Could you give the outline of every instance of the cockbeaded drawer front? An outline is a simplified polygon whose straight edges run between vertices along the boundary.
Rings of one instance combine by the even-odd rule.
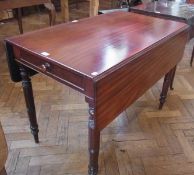
[[[16,62],[17,61],[39,72],[41,72],[57,80],[58,81],[68,85],[75,89],[81,91],[79,92],[84,92],[84,85],[83,76],[70,69],[68,69],[57,63],[50,61],[50,60],[40,56],[34,55],[25,51],[21,51],[20,53],[20,57],[16,58]]]

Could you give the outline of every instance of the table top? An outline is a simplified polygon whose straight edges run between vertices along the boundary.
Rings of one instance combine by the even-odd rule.
[[[139,56],[152,49],[154,46],[164,42],[169,38],[186,29],[188,26],[183,23],[146,16],[133,13],[123,12],[113,12],[115,13],[106,14],[85,19],[75,23],[66,23],[43,29],[7,39],[6,41],[17,47],[34,55],[43,60],[49,61],[53,63],[82,75],[86,76],[95,80],[99,79],[125,64],[136,59]]]
[[[194,5],[192,4],[188,4],[180,2],[168,1],[153,1],[155,2],[151,2],[143,4],[133,7],[129,8],[134,12],[138,12],[144,14],[148,14],[160,17],[161,16],[165,17],[169,17],[170,19],[174,19],[179,21],[182,20],[186,22],[186,23],[190,25],[194,23]]]

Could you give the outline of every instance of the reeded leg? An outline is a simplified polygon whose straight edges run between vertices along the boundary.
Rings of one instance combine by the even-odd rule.
[[[98,158],[99,154],[100,140],[100,130],[99,132],[96,126],[95,119],[95,110],[94,106],[90,101],[89,106],[89,113],[88,130],[88,143],[89,157],[88,174],[91,175],[97,175],[98,171]]]
[[[192,66],[193,61],[194,57],[194,48],[193,46],[192,54],[190,62],[190,66]]]
[[[20,66],[20,72],[22,79],[22,83],[24,95],[27,109],[29,119],[30,123],[30,125],[31,133],[33,134],[35,142],[38,143],[39,143],[38,133],[39,131],[37,121],[35,107],[33,93],[31,82],[31,80],[25,67],[24,66]]]
[[[171,90],[175,89],[173,87],[173,85],[174,79],[176,70],[176,66],[175,66],[172,71],[173,71],[171,78],[170,89]]]
[[[159,109],[162,109],[164,103],[165,103],[169,87],[171,83],[171,78],[173,74],[174,70],[174,68],[171,70],[166,74],[164,79],[162,91],[160,95],[160,102]]]

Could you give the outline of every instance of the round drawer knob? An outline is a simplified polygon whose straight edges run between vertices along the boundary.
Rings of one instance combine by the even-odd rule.
[[[48,71],[49,67],[50,69],[50,64],[49,63],[45,63],[41,65],[42,71],[44,72]]]

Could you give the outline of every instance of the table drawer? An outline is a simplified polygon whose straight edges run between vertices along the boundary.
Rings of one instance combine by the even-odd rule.
[[[84,90],[83,80],[83,76],[78,74],[78,73],[65,67],[56,63],[54,63],[49,60],[44,60],[44,58],[35,56],[33,54],[24,52],[21,52],[20,55],[21,57],[16,59],[20,60],[18,61],[24,63],[25,65],[30,67],[39,72],[41,72],[65,84],[67,84],[74,88],[83,92]]]

